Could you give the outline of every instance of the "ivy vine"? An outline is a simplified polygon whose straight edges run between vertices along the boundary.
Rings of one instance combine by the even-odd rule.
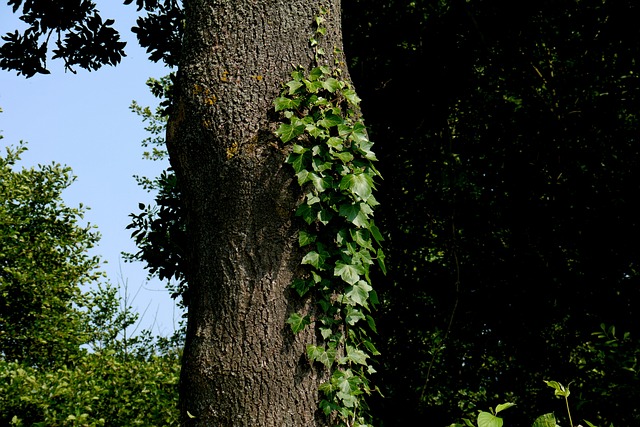
[[[312,295],[318,306],[312,314],[292,313],[287,321],[295,334],[313,324],[323,341],[321,345],[307,345],[307,355],[310,361],[322,364],[329,372],[328,380],[319,386],[324,398],[318,404],[327,416],[335,418],[340,426],[369,426],[366,421],[368,408],[363,396],[373,392],[367,375],[375,372],[371,362],[372,356],[379,354],[368,335],[377,330],[370,311],[379,303],[370,278],[370,266],[376,264],[386,273],[381,243],[383,238],[373,219],[373,210],[378,204],[374,196],[375,181],[380,175],[374,166],[376,159],[364,125],[359,118],[358,107],[360,100],[348,82],[340,80],[340,70],[318,65],[307,74],[302,68],[294,69],[280,96],[274,102],[276,111],[282,113],[282,121],[275,133],[282,142],[292,144],[290,153],[286,161],[294,170],[298,183],[303,189],[304,197],[295,213],[305,224],[299,232],[299,245],[307,250],[301,262],[309,268],[306,276],[294,280],[291,286],[301,297]]]

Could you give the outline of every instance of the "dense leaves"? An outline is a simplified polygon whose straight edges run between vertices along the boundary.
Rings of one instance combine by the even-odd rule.
[[[74,181],[70,169],[54,163],[29,169],[16,167],[27,145],[21,143],[16,148],[8,147],[0,160],[0,426],[81,426],[176,425],[178,417],[177,403],[181,337],[153,337],[149,331],[131,332],[139,317],[111,284],[97,282],[103,274],[97,269],[99,258],[87,254],[100,237],[89,225],[80,225],[83,209],[64,206],[60,194]],[[82,289],[82,285],[91,285],[91,289]]]
[[[164,64],[170,67],[177,66],[179,61],[182,38],[183,26],[183,14],[181,6],[181,2],[174,0],[166,0],[162,1],[152,0],[135,0],[138,10],[144,9],[147,13],[147,16],[138,18],[136,24],[138,25],[132,29],[136,35],[141,46],[146,49],[149,54],[149,59],[155,62],[162,60]],[[134,0],[125,0],[124,4],[131,4]]]
[[[586,1],[500,2],[468,1],[388,1],[374,4],[355,0],[345,3],[345,25],[351,74],[358,88],[373,139],[377,140],[381,171],[387,180],[380,188],[380,219],[387,233],[388,279],[379,279],[385,290],[378,327],[385,340],[382,351],[386,368],[382,371],[387,397],[377,405],[382,425],[404,425],[418,417],[425,417],[443,426],[462,413],[488,407],[517,393],[522,417],[514,425],[528,425],[549,401],[540,391],[543,378],[580,379],[587,418],[596,424],[637,425],[636,393],[598,393],[606,380],[587,375],[572,355],[576,348],[594,349],[592,333],[603,322],[616,325],[637,338],[639,230],[637,196],[639,192],[637,133],[640,82],[637,77],[638,27],[633,24],[640,12],[634,2]],[[635,384],[635,373],[624,377],[608,377],[620,387]],[[605,366],[604,371],[618,371],[614,366]]]
[[[134,254],[124,254],[127,261],[143,261],[151,277],[156,276],[161,280],[165,280],[172,297],[184,308],[188,305],[188,288],[186,280],[186,262],[184,254],[185,240],[185,218],[183,202],[175,173],[170,167],[154,179],[136,176],[137,181],[145,190],[155,193],[155,204],[149,205],[139,204],[139,212],[130,214],[131,222],[126,228],[132,230],[131,236],[139,250]],[[143,156],[151,161],[166,160],[167,156],[164,135],[167,118],[166,110],[172,87],[172,75],[157,79],[148,79],[147,84],[153,95],[161,100],[160,105],[153,111],[148,107],[142,107],[134,102],[130,108],[148,125],[144,129],[151,135],[141,143],[147,149]]]
[[[324,340],[324,345],[308,345],[307,354],[310,361],[322,364],[330,373],[329,379],[320,386],[325,398],[319,404],[327,416],[337,417],[339,426],[368,426],[367,403],[361,398],[372,391],[367,374],[376,372],[368,358],[377,353],[369,337],[370,330],[376,331],[374,321],[368,314],[377,302],[370,280],[370,265],[377,263],[384,269],[384,257],[372,230],[377,230],[373,218],[373,208],[378,204],[373,195],[374,179],[379,175],[372,162],[376,158],[371,151],[372,145],[358,116],[358,104],[353,102],[353,90],[348,83],[337,79],[341,71],[319,66],[306,73],[301,69],[296,69],[280,96],[274,101],[275,111],[282,111],[282,121],[275,133],[282,142],[292,142],[291,152],[287,158],[305,195],[296,212],[308,226],[299,232],[299,245],[307,250],[300,263],[309,267],[306,276],[295,280],[291,285],[301,297],[310,294],[318,307],[313,311],[314,325]],[[311,323],[311,314],[292,313],[287,321],[295,334]]]
[[[121,42],[118,32],[112,27],[115,21],[111,19],[103,20],[94,3],[88,0],[69,0],[52,2],[36,1],[9,0],[8,5],[12,7],[14,13],[20,11],[20,19],[29,26],[25,30],[10,32],[1,37],[5,41],[0,48],[0,68],[15,71],[29,78],[38,73],[48,74],[47,63],[48,46],[52,36],[54,45],[52,59],[61,58],[65,64],[65,69],[74,72],[76,67],[94,71],[105,65],[117,65],[125,54],[124,49],[126,42]]]
[[[113,19],[103,19],[95,3],[89,0],[37,1],[10,0],[6,3],[12,8],[13,13],[19,13],[19,19],[27,24],[27,28],[10,32],[2,36],[3,43],[0,47],[0,68],[14,71],[29,78],[37,74],[50,74],[46,59],[63,59],[66,71],[76,72],[77,67],[92,71],[99,69],[104,65],[117,65],[126,55],[124,51],[127,42],[120,41],[120,35],[113,26],[115,22]],[[175,0],[136,0],[138,11],[143,9],[147,12],[146,16],[140,16],[132,30],[136,35],[141,46],[147,49],[150,60],[157,62],[161,60],[168,66],[172,67],[178,64],[182,37],[183,19],[181,3]],[[125,0],[123,4],[131,4],[134,0]],[[54,55],[49,55],[50,48]]]
[[[8,426],[131,426],[165,426],[178,425],[177,386],[180,365],[177,354],[155,356],[147,360],[120,357],[113,350],[86,355],[70,366],[65,365],[55,370],[42,371],[14,362],[0,360],[0,424]]]
[[[83,213],[82,208],[71,208],[63,205],[61,193],[73,180],[70,169],[54,164],[29,169],[13,170],[27,146],[22,144],[15,148],[7,147],[5,156],[0,157],[0,357],[10,361],[17,361],[36,366],[48,366],[54,363],[67,363],[79,354],[79,345],[89,338],[82,312],[88,308],[88,302],[81,291],[81,286],[91,283],[101,275],[96,269],[100,260],[86,253],[97,242],[98,236],[91,227],[79,224]]]

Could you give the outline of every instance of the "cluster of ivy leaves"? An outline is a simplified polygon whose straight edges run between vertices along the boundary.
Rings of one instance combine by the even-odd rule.
[[[294,280],[292,287],[301,297],[312,296],[318,305],[313,314],[293,313],[287,320],[295,334],[313,322],[325,342],[321,345],[307,345],[307,355],[311,361],[318,362],[331,371],[330,379],[319,387],[325,396],[319,405],[326,415],[337,415],[345,425],[365,425],[366,402],[361,398],[372,391],[367,375],[375,371],[370,360],[378,352],[368,336],[377,329],[370,313],[378,302],[376,293],[371,286],[370,266],[376,263],[384,271],[384,255],[379,245],[383,238],[373,219],[373,210],[378,204],[373,194],[374,179],[380,175],[373,164],[376,159],[364,125],[358,118],[358,96],[348,83],[339,79],[340,73],[325,66],[313,68],[306,76],[303,68],[296,69],[280,97],[275,100],[275,110],[282,113],[283,121],[275,133],[283,143],[293,142],[287,161],[292,167],[305,196],[295,212],[307,225],[299,231],[299,245],[307,251],[301,262],[309,267],[306,276]]]

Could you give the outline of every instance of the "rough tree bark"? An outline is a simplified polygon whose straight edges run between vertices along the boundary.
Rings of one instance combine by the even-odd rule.
[[[342,47],[340,0],[185,0],[186,29],[174,108],[167,132],[167,141],[171,162],[181,184],[187,213],[190,305],[181,381],[181,402],[183,426],[320,426],[328,424],[317,409],[319,383],[324,372],[312,368],[305,356],[306,344],[314,342],[314,332],[294,336],[285,322],[289,314],[300,307],[297,297],[288,288],[299,267],[301,257],[297,244],[298,221],[293,215],[300,192],[285,161],[287,150],[274,136],[277,118],[272,104],[296,64],[309,69],[316,65],[309,41],[315,30],[314,21],[322,6],[328,9],[324,25],[328,31],[322,39],[328,64],[344,60],[333,49]]]

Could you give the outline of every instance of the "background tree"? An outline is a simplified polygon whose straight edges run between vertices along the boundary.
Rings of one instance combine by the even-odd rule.
[[[6,360],[23,362],[36,366],[47,366],[54,362],[63,365],[79,355],[80,344],[86,342],[87,327],[81,312],[87,309],[87,301],[80,288],[98,279],[102,275],[97,269],[99,259],[86,253],[100,238],[90,225],[82,226],[79,222],[82,217],[82,208],[71,208],[64,205],[61,193],[73,180],[69,169],[55,164],[17,171],[13,169],[26,147],[23,143],[15,149],[8,147],[5,156],[0,159],[0,240],[2,244],[0,256],[0,354]]]
[[[15,148],[7,147],[5,155],[0,157],[0,424],[18,426],[60,425],[73,426],[176,425],[180,416],[177,408],[180,348],[171,338],[153,337],[148,330],[132,335],[129,328],[136,324],[139,315],[118,296],[118,289],[108,284],[97,283],[104,275],[97,269],[99,258],[86,253],[100,238],[90,225],[81,225],[82,207],[75,209],[64,205],[60,194],[74,181],[70,169],[56,164],[16,170],[21,155],[27,148],[22,142]],[[82,287],[92,284],[92,289],[82,291]]]
[[[377,405],[383,425],[403,425],[416,418],[428,417],[435,424],[447,425],[459,413],[485,408],[516,396],[522,418],[514,421],[516,425],[531,423],[538,411],[552,404],[542,379],[577,380],[584,417],[599,425],[604,418],[618,426],[638,423],[634,393],[602,393],[604,377],[588,375],[589,357],[601,360],[601,342],[591,335],[602,322],[637,336],[637,237],[638,152],[636,138],[638,80],[635,61],[637,30],[624,19],[639,14],[633,2],[489,2],[435,1],[366,3],[354,1],[345,3],[345,33],[352,74],[362,96],[373,139],[379,142],[380,169],[386,179],[381,191],[383,229],[387,230],[390,273],[386,280],[380,326],[385,367],[381,373],[387,398]],[[621,389],[633,388],[638,380],[634,370],[626,374],[606,376]],[[638,346],[629,341],[617,361],[630,368]],[[577,348],[595,350],[577,357]]]

